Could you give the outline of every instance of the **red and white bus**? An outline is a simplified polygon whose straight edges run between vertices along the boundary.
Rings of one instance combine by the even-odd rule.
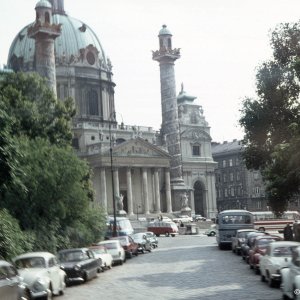
[[[255,212],[250,212],[253,214],[254,224],[254,228],[258,230],[276,232],[282,232],[284,228],[287,224],[291,224],[291,225],[296,221],[300,220],[300,215],[298,211],[287,211],[279,218],[271,211],[257,211]]]

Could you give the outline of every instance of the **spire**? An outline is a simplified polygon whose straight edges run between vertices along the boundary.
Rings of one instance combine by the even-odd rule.
[[[64,0],[48,0],[52,5],[53,14],[58,14],[65,15],[66,13],[64,9]]]

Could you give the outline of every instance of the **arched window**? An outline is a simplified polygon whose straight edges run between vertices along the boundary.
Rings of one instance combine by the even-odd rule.
[[[163,40],[161,39],[159,39],[160,46],[160,50],[163,46]]]
[[[88,114],[91,115],[98,116],[99,114],[98,97],[98,95],[96,91],[92,90],[88,92],[87,96],[88,110]]]
[[[50,17],[49,12],[45,12],[45,23],[51,24],[50,23]]]
[[[171,38],[168,38],[168,48],[171,49],[172,47]]]

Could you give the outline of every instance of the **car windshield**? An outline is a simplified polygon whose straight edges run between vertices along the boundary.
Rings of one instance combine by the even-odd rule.
[[[117,243],[104,243],[106,244],[102,244],[108,249],[117,249],[118,247],[117,248]]]
[[[84,260],[89,258],[88,257],[84,252],[80,251],[68,251],[70,252],[65,252],[59,253],[59,260],[62,262],[69,262],[80,261]]]
[[[264,248],[269,244],[272,242],[276,241],[272,239],[259,239],[257,244],[259,248]]]
[[[16,260],[15,263],[15,264],[18,269],[27,268],[46,268],[46,266],[45,259],[42,257],[27,257],[29,258],[24,258]]]
[[[99,254],[105,254],[106,252],[105,248],[93,248],[91,249],[94,253]]]
[[[274,248],[273,252],[273,256],[279,257],[282,256],[291,256],[292,254],[292,247],[277,247],[275,248]]]

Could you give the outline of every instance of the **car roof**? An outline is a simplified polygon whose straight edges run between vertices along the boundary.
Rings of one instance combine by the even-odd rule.
[[[97,245],[104,245],[110,243],[120,243],[120,240],[116,239],[112,240],[112,239],[108,240],[107,240],[99,242]]]
[[[247,228],[249,229],[241,229],[237,230],[237,234],[239,232],[260,232],[255,229]]]
[[[84,251],[89,250],[89,249],[85,247],[83,248],[75,248],[63,249],[57,252],[60,253],[69,252],[80,251]]]
[[[27,252],[29,253],[25,253],[13,258],[13,260],[21,259],[26,258],[35,257],[39,256],[37,257],[43,257],[50,258],[54,256],[55,256],[55,255],[49,252]]]
[[[300,243],[299,242],[289,241],[276,241],[274,242],[273,242],[269,245],[272,247],[285,247],[300,246]]]

